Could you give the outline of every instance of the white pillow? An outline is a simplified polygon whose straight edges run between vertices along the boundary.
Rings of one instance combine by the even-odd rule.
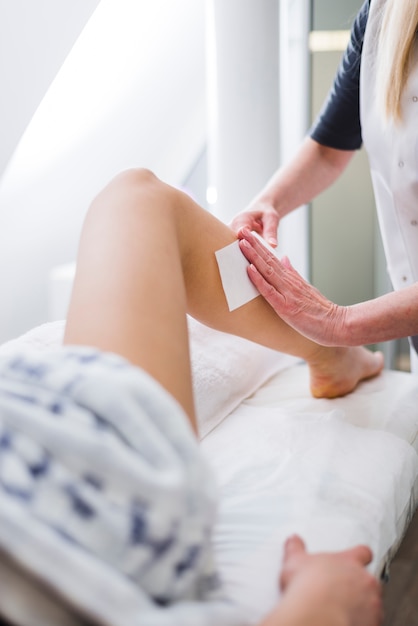
[[[264,347],[244,339],[211,329],[188,316],[193,384],[200,437],[203,438],[211,431],[244,400],[249,397],[272,376],[298,362],[296,358]],[[57,321],[43,324],[0,346],[0,355],[25,347],[38,350],[48,350],[62,343],[65,321]]]
[[[64,333],[65,321],[62,320],[43,324],[32,329],[20,336],[14,339],[0,345],[0,355],[9,353],[19,349],[29,348],[44,351],[57,346],[62,343]]]
[[[266,348],[250,341],[209,328],[188,317],[193,384],[200,437],[202,439],[212,430],[244,400],[248,398],[275,374],[301,361],[295,357]]]

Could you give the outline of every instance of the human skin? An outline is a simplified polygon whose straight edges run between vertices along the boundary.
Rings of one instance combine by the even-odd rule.
[[[371,561],[371,551],[365,546],[357,546],[345,552],[308,554],[302,540],[297,535],[288,539],[285,545],[283,565],[280,578],[280,583],[283,593],[283,598],[274,611],[262,622],[261,626],[378,626],[382,621],[383,617],[381,595],[381,584],[364,568]]]
[[[260,192],[245,209],[234,217],[230,225],[233,230],[238,233],[241,229],[245,227],[258,233],[273,247],[277,246],[277,230],[281,219],[296,208],[308,203],[320,193],[331,185],[343,172],[356,152],[339,150],[323,146],[307,136],[293,158],[275,173]]]
[[[285,258],[281,262],[261,249],[245,231],[254,231],[263,236],[273,247],[277,245],[277,230],[283,217],[300,206],[308,203],[331,185],[344,171],[355,152],[328,148],[307,136],[291,161],[274,174],[250,205],[232,220],[231,226],[241,238],[248,241],[253,249],[246,249],[243,243],[240,248],[251,264],[248,270],[249,277],[273,308],[289,325],[319,344],[329,346],[361,346],[418,334],[418,284],[387,294],[378,298],[346,307],[336,305],[303,279],[292,267],[289,259]]]
[[[360,380],[378,374],[383,366],[383,360],[364,348],[325,348],[305,338],[285,323],[261,296],[232,312],[228,309],[214,252],[236,240],[236,235],[228,227],[198,205],[186,194],[164,183],[147,170],[131,170],[116,177],[94,201],[88,212],[84,225],[79,248],[76,273],[65,333],[65,342],[91,345],[120,354],[149,372],[179,401],[191,419],[195,422],[189,359],[186,312],[205,324],[222,331],[238,335],[266,346],[304,359],[309,364],[311,390],[314,396],[333,397],[350,393]]]
[[[225,225],[196,205],[188,195],[163,183],[147,170],[131,170],[116,177],[94,200],[87,214],[80,241],[76,272],[63,343],[92,346],[118,354],[145,370],[166,388],[182,407],[193,429],[197,432],[191,377],[186,312],[213,327],[304,358],[310,365],[312,390],[330,396],[353,390],[360,379],[378,374],[383,363],[364,348],[344,349],[324,348],[306,339],[283,322],[261,296],[233,312],[228,310],[214,254],[216,250],[236,240],[236,235]],[[262,626],[340,626],[378,626],[375,616],[380,610],[378,584],[365,568],[371,557],[369,549],[361,546],[341,555],[308,555],[299,540],[294,538],[287,546],[282,577],[283,599]],[[360,613],[364,618],[362,622],[352,621]]]
[[[352,346],[376,343],[407,336],[418,334],[418,283],[372,300],[350,306],[340,306],[330,301],[304,279],[300,275],[292,266],[288,258],[284,257],[281,261],[264,246],[257,239],[246,227],[239,232],[241,250],[249,262],[248,275],[255,286],[280,317],[297,330],[314,341],[326,346]]]

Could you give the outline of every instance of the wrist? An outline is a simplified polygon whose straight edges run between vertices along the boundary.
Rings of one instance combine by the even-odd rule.
[[[353,332],[351,308],[347,306],[335,305],[334,316],[333,340],[332,345],[345,347],[359,345],[356,341],[355,336]]]
[[[279,203],[276,199],[273,190],[264,190],[250,203],[254,206],[259,206],[261,205],[265,207],[269,207],[270,209],[274,209],[279,214]]]
[[[263,620],[259,626],[348,626],[347,616],[327,598],[321,598],[321,594],[317,595],[313,593],[294,594],[288,591],[274,610]]]
[[[290,211],[286,209],[286,204],[284,201],[284,195],[283,190],[279,189],[273,190],[264,198],[264,202],[270,205],[276,212],[280,221]]]
[[[290,211],[285,209],[285,191],[282,186],[282,185],[275,181],[274,184],[270,183],[258,194],[252,204],[268,206],[273,209],[278,215],[280,220]]]

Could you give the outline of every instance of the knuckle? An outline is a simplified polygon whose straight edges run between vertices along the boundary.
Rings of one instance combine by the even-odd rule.
[[[280,304],[280,300],[279,295],[280,295],[275,288],[275,287],[270,284],[266,283],[264,283],[264,287],[262,293],[262,294],[266,299],[269,303],[277,307]]]
[[[274,276],[274,269],[271,263],[268,262],[266,266],[266,271],[265,269],[266,276],[270,278],[273,276]]]
[[[271,297],[275,297],[279,294],[278,293],[275,287],[271,285],[270,286],[270,291]]]

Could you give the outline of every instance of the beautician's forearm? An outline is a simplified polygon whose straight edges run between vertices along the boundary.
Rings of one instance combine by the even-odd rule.
[[[320,602],[318,598],[309,598],[309,591],[306,595],[289,598],[284,597],[276,609],[269,614],[261,623],[259,626],[348,626],[348,621],[342,611],[333,610],[329,605]]]
[[[341,345],[363,345],[391,340],[418,334],[418,282],[411,286],[382,296],[373,300],[346,307],[343,314],[343,322],[340,327],[337,340],[341,339]]]
[[[296,154],[288,164],[278,170],[272,177],[257,197],[257,201],[263,201],[273,205],[281,218],[294,209],[308,203],[320,193],[326,189],[342,174],[355,152],[338,150],[323,146],[307,136]]]

